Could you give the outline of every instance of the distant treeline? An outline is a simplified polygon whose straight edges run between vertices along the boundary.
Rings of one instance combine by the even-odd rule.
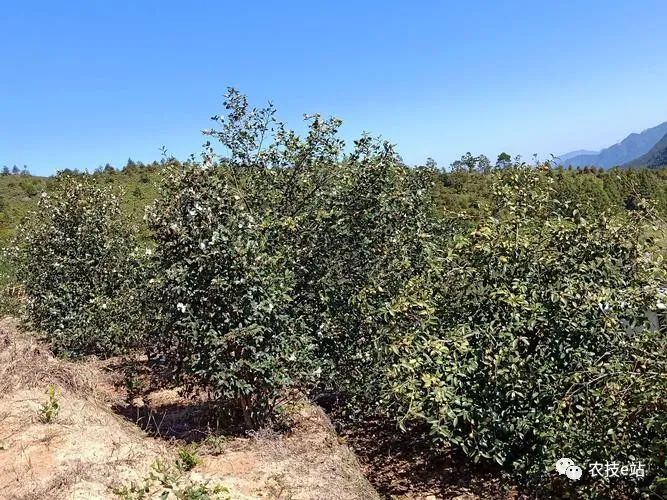
[[[21,168],[14,164],[11,169],[5,164],[0,172],[0,175],[4,176],[13,175],[31,175],[26,165]]]
[[[587,214],[591,215],[606,211],[636,210],[641,199],[650,200],[661,215],[667,214],[667,168],[647,169],[604,169],[592,167],[578,168],[565,168],[548,163],[537,163],[536,167],[542,171],[544,176],[552,179],[552,185],[557,199],[571,201]],[[454,163],[449,170],[437,170],[437,180],[434,184],[434,196],[437,204],[449,211],[461,211],[473,215],[483,216],[491,203],[493,177],[489,173],[503,168],[510,160],[509,155],[501,155],[493,167],[485,157],[474,157],[469,153]],[[433,169],[434,163],[428,162],[424,168]]]
[[[650,200],[659,214],[667,214],[667,167],[648,169],[605,169],[593,167],[565,167],[546,162],[535,161],[534,165],[553,181],[552,186],[558,199],[569,200],[577,205],[588,215],[605,211],[637,210],[640,199]],[[517,163],[518,158],[512,158],[508,153],[501,153],[494,164],[484,155],[477,156],[467,153],[447,168],[439,168],[431,158],[416,169],[430,171],[433,177],[433,195],[436,205],[450,212],[462,212],[472,217],[483,216],[491,203],[493,176],[489,175]],[[124,174],[129,177],[120,183],[126,192],[147,203],[151,201],[154,189],[147,193],[143,187],[158,180],[156,175],[168,164],[185,165],[191,161],[182,162],[173,158],[143,163],[129,158],[123,166],[117,167],[108,163],[95,169],[92,175],[105,177],[108,183],[115,184],[115,174]],[[11,169],[5,165],[1,172],[2,176],[16,175],[31,176],[27,166],[20,168],[15,165]],[[58,171],[70,175],[84,175],[92,172],[66,168]],[[10,202],[6,196],[0,196],[5,203]],[[38,194],[32,188],[28,196]]]

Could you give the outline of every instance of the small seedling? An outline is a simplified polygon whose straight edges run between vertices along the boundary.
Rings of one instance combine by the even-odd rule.
[[[56,419],[60,410],[60,405],[57,394],[55,385],[49,385],[47,392],[47,399],[41,406],[39,412],[40,421],[43,423],[53,423]]]
[[[223,436],[210,434],[200,443],[200,450],[203,450],[205,454],[216,455],[222,454],[229,441],[227,437]]]
[[[149,484],[138,484],[133,482],[128,486],[124,486],[117,488],[113,489],[114,494],[121,500],[146,500],[150,492]]]
[[[181,470],[186,472],[190,471],[200,463],[200,459],[197,454],[197,450],[192,447],[186,447],[179,450],[178,454],[178,458],[176,462],[177,467]]]
[[[141,482],[119,487],[113,490],[116,496],[122,500],[146,500],[150,498],[185,500],[230,500],[228,489],[220,484],[213,484],[209,481],[194,481],[185,474],[179,459],[173,463],[158,459],[152,466],[150,475]]]

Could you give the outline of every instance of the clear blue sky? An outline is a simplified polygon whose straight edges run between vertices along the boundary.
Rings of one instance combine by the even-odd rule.
[[[667,4],[666,0],[490,1],[393,1],[205,2],[80,0],[53,2],[3,2],[0,18],[0,165],[26,164],[35,173],[52,173],[58,168],[93,168],[107,162],[120,166],[130,157],[144,162],[159,158],[161,145],[180,158],[200,151],[202,129],[210,126],[209,117],[221,110],[221,97],[227,86],[235,86],[259,105],[271,99],[291,126],[299,127],[302,112],[332,114],[344,119],[344,135],[350,139],[365,130],[392,140],[408,163],[420,162],[430,155],[444,166],[468,150],[493,156],[504,150],[514,154],[557,154],[578,148],[600,148],[667,119]]]

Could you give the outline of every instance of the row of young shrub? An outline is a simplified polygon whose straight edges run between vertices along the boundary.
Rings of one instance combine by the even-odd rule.
[[[207,145],[200,161],[166,167],[158,199],[145,215],[152,235],[151,249],[141,250],[110,191],[83,177],[65,177],[22,228],[15,253],[28,300],[27,317],[50,338],[57,353],[111,355],[127,349],[143,349],[164,361],[177,382],[194,392],[204,392],[251,428],[266,424],[286,397],[328,389],[346,397],[350,411],[394,418],[403,426],[427,425],[435,453],[447,446],[456,445],[475,460],[497,461],[537,488],[565,487],[552,472],[556,459],[566,455],[578,463],[641,461],[649,465],[647,478],[624,478],[616,483],[584,479],[591,495],[645,490],[664,472],[666,367],[664,331],[648,326],[645,313],[657,308],[665,275],[643,238],[648,217],[638,211],[629,218],[600,215],[585,220],[574,206],[556,198],[547,177],[534,168],[518,164],[495,174],[493,206],[484,220],[466,221],[434,212],[429,183],[433,172],[407,169],[389,145],[363,136],[347,154],[338,134],[339,120],[307,117],[308,131],[302,138],[274,120],[273,108],[251,109],[243,96],[230,90],[219,129],[207,132],[227,149],[222,159]]]

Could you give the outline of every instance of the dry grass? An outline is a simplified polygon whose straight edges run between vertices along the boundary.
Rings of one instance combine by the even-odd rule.
[[[107,374],[101,369],[102,364],[94,360],[78,363],[57,359],[29,333],[20,333],[18,321],[5,317],[0,323],[0,499],[42,499],[79,498],[83,499],[116,498],[112,490],[125,482],[141,481],[149,472],[151,466],[158,458],[171,456],[172,451],[168,444],[148,438],[141,430],[110,410],[117,397]],[[50,423],[40,418],[40,408],[47,399],[47,389],[51,386],[55,387],[60,411]]]
[[[18,387],[25,389],[42,388],[52,384],[83,397],[94,398],[100,395],[97,390],[101,379],[99,370],[89,365],[72,363],[55,359],[50,353],[47,347],[36,341],[34,337],[28,333],[21,333],[19,320],[11,317],[6,317],[0,320],[0,393],[4,394]]]

